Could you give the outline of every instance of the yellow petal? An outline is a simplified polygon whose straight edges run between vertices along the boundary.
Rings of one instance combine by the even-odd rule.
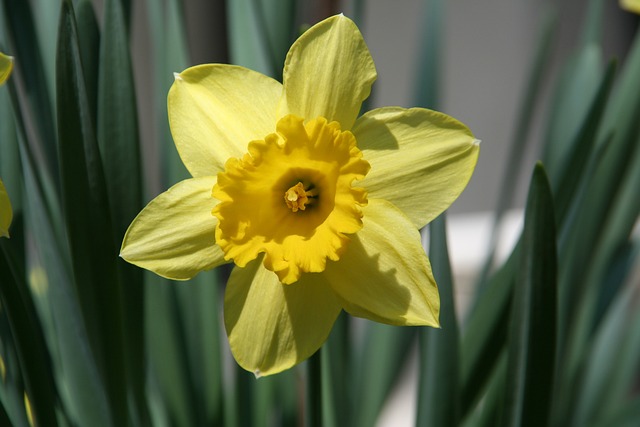
[[[4,185],[0,179],[0,237],[9,237],[9,228],[11,224],[13,216],[12,208],[8,194]]]
[[[365,158],[371,165],[371,171],[360,184],[369,191],[369,197],[389,200],[402,210],[418,228],[423,227],[451,205],[467,185],[476,164],[479,152],[479,142],[465,125],[445,114],[420,108],[404,109],[397,107],[387,107],[370,111],[358,119],[352,131]]]
[[[422,246],[419,232],[407,217],[388,201],[370,198],[368,206],[364,208],[364,228],[354,236],[347,249],[338,262],[329,263],[324,273],[335,291],[343,299],[343,308],[352,315],[394,325],[418,325],[439,326],[439,311],[440,303],[438,291],[431,269],[429,261]]]
[[[235,267],[227,284],[224,305],[225,324],[232,353],[239,365],[259,376],[274,374],[289,368],[306,359],[319,349],[326,339],[341,309],[339,301],[321,274],[308,273],[303,275],[299,281],[291,285],[284,285],[280,283],[276,274],[266,269],[260,256],[243,268]]]
[[[284,91],[282,102],[279,109],[279,118],[289,113],[311,120],[321,115],[330,121],[338,121],[341,125],[342,130],[350,130],[359,112],[362,101],[368,97],[376,75],[375,67],[368,49],[357,26],[349,19],[340,14],[318,23],[305,32],[292,46],[287,56],[283,73]]]
[[[640,14],[640,0],[620,0],[620,4],[622,8],[630,12],[637,13],[635,14]]]
[[[210,213],[217,202],[211,197],[211,191],[216,182],[216,177],[202,177],[182,181],[152,200],[138,215],[129,227],[124,238],[120,254],[126,261],[154,272],[159,275],[173,280],[185,280],[191,278],[201,271],[208,270],[224,263],[223,252],[215,242],[215,228],[218,220]]]
[[[183,162],[193,177],[214,175],[223,170],[225,161],[231,157],[239,157],[246,152],[249,141],[263,139],[266,135],[275,131],[277,105],[282,92],[282,87],[280,83],[259,73],[237,66],[217,64],[207,64],[190,68],[177,75],[168,95],[168,108],[171,131],[177,148]]]
[[[4,54],[0,51],[0,85],[2,85],[9,77],[12,71],[13,67],[13,57]]]

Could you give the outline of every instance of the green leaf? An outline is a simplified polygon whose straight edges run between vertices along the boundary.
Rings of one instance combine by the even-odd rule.
[[[220,315],[222,308],[220,290],[220,273],[217,269],[210,272],[203,272],[186,284],[175,282],[177,301],[180,311],[180,316],[187,354],[187,365],[191,378],[191,383],[193,390],[192,410],[199,415],[199,425],[220,425],[222,421],[222,403],[223,389],[222,378],[223,366],[221,340],[225,339],[220,321]]]
[[[503,420],[509,426],[531,426],[542,427],[548,425],[551,405],[553,399],[552,390],[555,364],[557,276],[557,266],[555,220],[551,190],[542,165],[538,164],[534,170],[526,208],[519,270],[514,295],[509,335],[507,379],[505,413]]]
[[[142,179],[135,90],[128,46],[127,25],[120,0],[107,0],[104,4],[104,29],[100,43],[97,137],[106,184],[107,198],[113,227],[112,232],[113,246],[119,247],[130,223],[142,208]],[[149,424],[145,398],[145,376],[143,310],[143,271],[118,259],[119,282],[123,285],[114,298],[121,298],[124,344],[123,348],[127,387],[131,397],[128,401],[133,405],[132,410],[136,424]],[[117,258],[114,251],[111,255],[113,263]]]
[[[108,199],[101,158],[96,140],[87,97],[78,43],[75,17],[70,1],[64,1],[61,16],[56,66],[59,145],[63,208],[68,234],[75,283],[93,349],[103,373],[115,422],[119,425],[127,425],[127,399],[125,362],[123,355],[122,301],[121,286],[116,269],[117,252],[114,244]]]
[[[637,165],[638,117],[640,113],[640,99],[636,95],[640,88],[640,34],[638,33],[610,100],[599,132],[597,149],[604,153],[598,158],[593,171],[585,176],[584,197],[572,208],[576,214],[569,230],[563,233],[568,242],[566,253],[561,253],[560,285],[563,291],[561,307],[570,307],[572,312],[562,316],[567,319],[566,336],[560,340],[561,348],[560,355],[563,368],[559,372],[563,377],[561,394],[567,401],[559,402],[555,407],[555,420],[565,420],[574,407],[571,400],[579,384],[584,355],[588,350],[595,325],[597,301],[599,297],[602,279],[610,267],[614,255],[630,231],[629,226],[637,216],[637,196],[631,195],[633,186],[627,179],[637,179]],[[572,286],[576,291],[566,296],[566,286]]]
[[[305,427],[321,427],[325,425],[322,396],[322,383],[323,375],[322,371],[323,365],[321,359],[321,351],[316,351],[306,362],[307,373],[305,385],[305,398],[304,423]]]
[[[33,12],[33,21],[38,24],[35,27],[37,37],[39,42],[40,52],[44,68],[44,75],[47,80],[47,86],[49,90],[50,99],[55,100],[54,87],[55,89],[55,77],[56,47],[61,0],[31,0],[31,8]]]
[[[200,273],[196,278],[186,282],[177,283],[149,274],[145,296],[146,310],[145,315],[146,333],[146,343],[153,381],[157,392],[162,399],[170,425],[181,426],[204,425],[222,425],[223,410],[222,405],[224,396],[222,387],[222,353],[220,347],[220,334],[221,326],[219,321],[220,305],[217,271]]]
[[[460,358],[461,362],[460,367],[461,413],[463,417],[474,407],[505,344],[517,264],[520,252],[520,241],[515,247],[507,261],[503,265],[487,282],[486,290],[480,295],[471,313],[465,323],[466,327],[462,336]]]
[[[51,180],[47,179],[42,164],[36,163],[35,147],[27,142],[26,126],[22,114],[16,113],[15,118],[19,138],[22,169],[24,174],[24,209],[27,228],[38,238],[29,252],[29,276],[38,277],[39,292],[34,292],[34,299],[43,322],[45,337],[57,372],[66,373],[56,377],[61,400],[67,416],[77,425],[107,426],[112,424],[104,385],[99,375],[95,357],[89,345],[87,332],[78,306],[71,276],[70,255],[58,200]],[[20,105],[12,78],[7,85],[14,106]]]
[[[556,212],[559,224],[565,219],[575,195],[578,191],[581,182],[584,178],[590,156],[596,144],[596,138],[607,103],[608,98],[612,85],[616,68],[616,62],[611,62],[601,81],[593,99],[584,115],[581,126],[572,142],[567,148],[568,152],[566,157],[562,161],[555,160],[562,163],[557,172],[557,184],[555,192]]]
[[[441,329],[423,328],[419,334],[419,352],[420,367],[418,389],[417,413],[416,426],[422,426],[444,427],[459,425],[460,413],[459,407],[460,397],[458,376],[459,362],[459,335],[455,309],[452,273],[449,260],[446,236],[446,217],[443,213],[429,225],[430,235],[429,239],[430,245],[429,254],[434,276],[438,285],[441,300],[440,315]]]
[[[582,35],[582,43],[585,45],[596,43],[602,38],[602,16],[604,12],[604,0],[589,0],[586,8],[587,12]]]
[[[636,396],[633,399],[620,405],[620,406],[615,413],[611,414],[611,416],[603,421],[595,425],[598,427],[608,427],[612,426],[621,427],[636,427],[637,423],[640,418],[640,397]]]
[[[401,328],[372,322],[368,322],[361,353],[355,360],[355,376],[353,380],[356,388],[354,392],[354,420],[353,425],[364,426],[374,425],[376,420],[389,393],[407,359],[409,349],[414,341],[417,329],[413,328]]]
[[[637,291],[632,285],[633,281],[629,279],[627,285],[617,296],[614,303],[607,312],[605,317],[596,332],[589,350],[585,355],[585,367],[578,392],[578,399],[574,416],[574,425],[586,425],[592,420],[605,419],[614,412],[624,402],[629,399],[628,392],[634,385],[634,378],[637,367],[637,361],[640,356],[640,317],[633,303],[634,295]]]
[[[37,38],[30,2],[25,1],[3,0],[11,53],[18,59],[15,65],[14,74],[11,80],[17,80],[21,98],[15,98],[14,105],[16,114],[21,114],[27,125],[26,129],[31,132],[28,141],[33,156],[38,159],[39,167],[37,171],[42,180],[52,183],[51,189],[56,191],[59,180],[58,166],[56,162],[56,131],[54,123],[54,115],[44,66]]]
[[[113,425],[103,381],[99,374],[95,357],[90,347],[84,321],[81,315],[72,281],[69,250],[66,239],[59,237],[56,216],[51,214],[59,212],[56,204],[50,212],[45,202],[45,194],[36,179],[34,161],[28,154],[28,150],[21,146],[22,163],[25,181],[25,203],[26,225],[38,238],[30,253],[29,262],[29,275],[35,287],[34,297],[41,319],[56,370],[65,374],[56,377],[61,400],[67,416],[75,425],[109,426]],[[54,198],[48,203],[56,203]]]
[[[6,310],[0,310],[0,355],[3,371],[2,382],[0,382],[0,409],[4,414],[4,419],[0,416],[0,425],[25,426],[28,424],[24,403],[24,383],[21,373],[20,366],[12,333],[10,328]],[[1,280],[13,280],[12,276],[11,278],[4,278]],[[6,269],[8,277],[12,274]],[[0,257],[4,255],[0,251]],[[0,278],[4,274],[0,273]]]
[[[2,239],[0,243],[0,300],[2,304],[2,309],[6,310],[25,385],[26,392],[30,400],[35,421],[41,426],[57,426],[56,413],[56,407],[57,399],[53,372],[48,352],[33,301],[24,280],[25,275],[15,258],[13,248],[8,240]]]
[[[227,15],[230,56],[231,62],[259,72],[269,76],[274,76],[282,70],[283,63],[276,68],[267,44],[268,40],[261,31],[260,22],[264,23],[261,28],[265,28],[264,21],[256,5],[262,0],[236,0],[227,4]]]
[[[445,6],[443,0],[429,0],[424,2],[425,6],[422,29],[423,29],[421,48],[418,53],[418,62],[415,85],[414,83],[415,104],[426,108],[437,109],[440,102],[442,56],[444,12]]]
[[[352,370],[352,357],[353,337],[350,331],[352,320],[346,312],[341,312],[333,327],[327,342],[321,347],[322,373],[322,389],[323,421],[326,426],[348,427],[352,425],[353,407],[351,400],[353,395],[354,386],[350,374]]]
[[[255,22],[258,33],[258,40],[262,41],[271,72],[271,76],[281,81],[285,58],[290,46],[296,37],[294,25],[296,13],[296,0],[250,0],[252,8],[255,13]],[[246,21],[238,25],[246,25]],[[233,32],[234,36],[237,37],[237,32]],[[242,18],[236,17],[237,21]]]
[[[168,122],[167,99],[168,92],[173,82],[173,73],[183,71],[190,63],[188,55],[183,13],[180,0],[169,0],[165,8],[161,2],[150,2],[148,6],[152,40],[156,41],[153,45],[154,70],[154,124],[158,139],[161,165],[160,169],[161,173],[158,182],[152,182],[152,188],[156,188],[154,195],[158,193],[160,188],[166,188],[190,176],[179,157],[171,136]]]
[[[153,381],[158,387],[157,391],[162,398],[162,403],[170,425],[178,427],[184,427],[197,425],[197,413],[191,410],[191,402],[195,402],[195,398],[192,394],[191,376],[188,370],[189,366],[187,350],[181,325],[181,315],[177,301],[176,284],[149,273],[147,283],[147,290],[145,294],[145,317],[146,331],[145,335]]]
[[[562,167],[571,159],[571,150],[578,134],[585,121],[597,92],[598,85],[602,78],[602,53],[599,44],[590,44],[585,46],[569,58],[556,83],[548,110],[548,122],[545,138],[543,161],[548,167],[549,176],[555,188],[563,171]]]
[[[87,96],[92,119],[95,125],[97,122],[97,116],[98,82],[100,58],[100,32],[92,3],[88,0],[80,0],[77,5],[76,14],[80,52],[84,73]]]
[[[505,395],[507,371],[507,351],[502,351],[491,373],[482,402],[478,409],[464,422],[464,427],[494,427],[503,425],[502,418],[504,414]]]
[[[141,209],[142,199],[141,168],[135,91],[128,45],[127,31],[120,0],[106,0],[104,13],[105,26],[100,45],[100,55],[97,136],[106,179],[108,197],[111,205],[111,214],[115,231],[115,242],[119,245],[129,225]]]

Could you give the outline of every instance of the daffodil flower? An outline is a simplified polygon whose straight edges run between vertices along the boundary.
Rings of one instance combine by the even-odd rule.
[[[4,54],[0,51],[0,85],[4,84],[9,77],[12,71],[13,67],[13,57]]]
[[[640,14],[640,0],[620,0],[620,4],[622,8],[630,12],[637,13],[635,14]]]
[[[2,180],[0,180],[0,237],[9,237],[9,228],[11,224],[13,216],[12,208],[8,194]]]
[[[181,159],[193,177],[181,182],[152,200],[131,224],[122,244],[122,258],[167,278],[183,280],[227,262],[235,264],[226,287],[224,305],[225,324],[232,352],[239,365],[259,375],[273,374],[293,366],[312,355],[325,341],[340,311],[392,325],[439,325],[439,294],[418,230],[446,209],[464,189],[476,165],[479,143],[465,125],[446,115],[425,109],[392,107],[376,109],[358,117],[363,100],[367,98],[376,76],[373,60],[355,23],[341,15],[327,19],[310,28],[292,45],[284,64],[283,83],[242,67],[216,64],[196,66],[177,74],[168,97],[170,127]]]

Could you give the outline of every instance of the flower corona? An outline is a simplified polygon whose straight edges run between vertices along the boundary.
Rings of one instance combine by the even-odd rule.
[[[324,271],[327,259],[337,261],[348,241],[348,235],[357,232],[362,226],[360,207],[366,205],[366,192],[361,188],[352,186],[353,180],[362,180],[370,168],[357,147],[353,133],[340,131],[338,122],[329,123],[321,116],[304,124],[302,118],[288,114],[277,123],[277,133],[267,135],[263,141],[254,141],[249,144],[249,152],[241,159],[232,158],[227,161],[224,172],[219,173],[217,183],[212,192],[213,197],[221,201],[212,211],[218,220],[215,239],[225,253],[225,258],[242,267],[264,251],[264,266],[276,273],[282,283],[290,284],[296,281],[302,273]]]

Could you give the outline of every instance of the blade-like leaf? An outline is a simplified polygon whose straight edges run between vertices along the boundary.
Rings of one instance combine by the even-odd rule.
[[[607,100],[612,86],[616,68],[616,62],[611,62],[600,84],[593,101],[585,115],[582,125],[569,149],[569,153],[558,173],[557,185],[554,198],[557,218],[559,223],[565,218],[569,209],[573,196],[577,191],[589,159],[595,145],[597,133],[607,104]]]
[[[56,414],[57,398],[52,367],[33,301],[24,280],[24,272],[15,258],[13,248],[6,239],[1,239],[0,244],[0,300],[2,304],[2,309],[6,310],[16,348],[25,385],[26,392],[29,397],[34,417],[39,426],[57,426]]]
[[[54,363],[58,372],[65,372],[65,376],[57,376],[58,389],[68,417],[77,425],[112,426],[104,384],[99,374],[95,357],[89,345],[88,337],[73,288],[71,277],[70,255],[58,200],[52,182],[44,178],[41,164],[36,164],[36,156],[32,151],[33,146],[27,143],[28,136],[22,114],[15,114],[16,128],[19,136],[21,164],[24,175],[24,209],[27,228],[38,238],[29,245],[29,273],[39,277],[40,291],[33,295],[42,319],[47,319],[43,326]],[[8,85],[13,105],[19,105],[17,92],[11,79]]]
[[[115,231],[114,240],[119,245],[126,230],[133,219],[141,209],[142,199],[141,171],[137,116],[135,93],[128,43],[126,26],[120,0],[106,0],[104,13],[105,27],[100,46],[100,56],[97,135],[106,181],[108,196],[111,206],[111,214]]]
[[[422,27],[423,31],[421,47],[418,53],[419,63],[418,61],[416,80],[414,85],[415,91],[415,104],[425,108],[437,109],[440,101],[442,56],[444,12],[445,2],[441,0],[430,0],[425,2],[425,9]]]
[[[7,31],[11,51],[19,60],[15,65],[15,72],[12,78],[18,80],[21,96],[14,106],[28,124],[26,128],[30,133],[27,141],[34,157],[38,159],[38,175],[52,183],[51,189],[55,190],[59,181],[57,158],[55,154],[56,144],[56,133],[50,91],[45,74],[46,68],[43,63],[37,38],[30,2],[24,1],[4,0],[4,10],[6,15]]]
[[[268,41],[260,34],[258,22],[259,17],[255,5],[254,0],[236,0],[227,4],[228,31],[229,35],[230,57],[232,63],[238,65],[254,70],[266,75],[272,76],[276,75],[276,70],[270,58],[269,51],[266,44]]]
[[[70,1],[64,1],[62,6],[56,66],[59,145],[63,208],[71,251],[71,257],[76,288],[90,335],[92,346],[101,366],[108,392],[113,416],[118,425],[127,425],[127,396],[125,367],[123,353],[121,284],[118,279],[115,261],[117,260],[101,158],[96,140],[87,97],[78,43],[75,17]]]
[[[0,374],[2,374],[2,382],[0,382],[0,406],[5,413],[6,420],[0,417],[0,425],[10,425],[22,426],[28,424],[24,406],[24,381],[21,374],[20,364],[16,351],[16,347],[7,316],[6,309],[0,312]],[[0,278],[3,282],[13,280],[12,274],[7,268],[6,273],[0,272]],[[0,256],[5,256],[3,255],[0,250]]]
[[[323,414],[322,391],[322,369],[321,352],[317,350],[306,362],[307,373],[305,387],[305,396],[304,405],[305,403],[304,419],[306,427],[320,427],[324,425]]]
[[[640,88],[640,34],[638,32],[610,100],[599,133],[599,147],[605,147],[592,172],[585,177],[584,196],[573,209],[576,214],[570,224],[571,228],[566,232],[567,247],[561,255],[560,281],[563,299],[561,307],[572,307],[572,312],[562,316],[567,319],[566,336],[559,343],[565,347],[560,353],[563,368],[559,371],[562,376],[560,397],[554,406],[554,419],[563,423],[574,409],[572,397],[576,396],[582,376],[581,371],[584,367],[584,356],[588,351],[595,324],[596,309],[603,277],[610,267],[613,255],[620,249],[621,239],[626,239],[637,214],[637,196],[633,192],[634,181],[626,181],[627,178],[637,179],[637,163],[638,119],[640,112],[640,99],[636,95]],[[570,295],[564,295],[567,285],[576,291]],[[621,228],[611,235],[613,228]]]
[[[633,387],[634,368],[640,355],[640,329],[638,321],[640,318],[633,304],[634,296],[638,291],[631,286],[627,286],[617,297],[594,336],[593,344],[585,357],[584,377],[581,383],[574,419],[573,426],[579,426],[588,424],[590,420],[605,418],[603,414],[627,400],[627,391]],[[619,383],[615,401],[608,397],[614,392],[615,380]],[[622,378],[616,378],[618,372],[627,374]]]
[[[352,425],[352,418],[353,406],[351,401],[352,397],[353,384],[350,376],[353,339],[350,329],[351,319],[345,312],[341,312],[333,327],[328,339],[321,349],[322,355],[322,385],[323,420],[326,426],[348,427]]]
[[[115,247],[119,246],[130,223],[142,208],[142,179],[135,93],[128,43],[126,18],[120,0],[107,0],[104,4],[104,31],[100,40],[97,137],[105,178],[107,195],[113,227],[112,237]],[[125,344],[123,348],[127,383],[136,424],[149,424],[146,406],[144,386],[145,381],[143,325],[143,279],[142,270],[118,259],[118,272],[122,288],[122,318]],[[117,259],[115,252],[111,255],[113,260]]]
[[[490,376],[482,402],[471,417],[464,423],[464,427],[491,427],[503,425],[502,418],[504,414],[505,393],[507,372],[507,351],[505,350],[500,355]]]
[[[175,284],[159,277],[149,275],[147,282],[147,292],[145,292],[145,304],[147,308],[145,312],[145,322],[147,326],[145,335],[146,343],[149,354],[149,361],[154,380],[158,387],[158,394],[162,397],[164,409],[169,420],[169,425],[180,427],[185,427],[197,425],[197,413],[190,408],[191,403],[196,400],[192,393],[191,377],[188,371],[189,365],[186,345],[181,325],[181,320],[176,293]]]
[[[467,320],[461,343],[460,364],[461,415],[465,416],[474,406],[480,397],[481,392],[504,346],[506,339],[511,303],[516,271],[516,266],[520,251],[520,243],[518,243],[505,263],[488,281],[485,292],[480,295],[473,310]]]
[[[602,54],[600,46],[596,44],[587,44],[568,59],[556,83],[548,110],[548,123],[543,148],[544,153],[543,160],[554,188],[557,188],[559,181],[562,177],[562,172],[567,172],[563,168],[572,158],[571,153],[577,141],[576,137],[584,125],[591,105],[592,112],[595,98],[602,75]]]
[[[376,420],[389,393],[407,359],[409,349],[414,341],[416,332],[415,328],[400,328],[376,323],[368,322],[361,354],[354,363],[356,368],[354,383],[356,387],[354,398],[355,402],[354,425],[363,426],[374,425]]]
[[[504,425],[542,427],[548,425],[552,398],[552,388],[555,364],[557,276],[557,266],[555,220],[551,190],[542,165],[538,164],[534,171],[527,202],[522,240],[522,249],[514,296],[509,334],[507,381]]]
[[[255,22],[258,33],[258,39],[262,41],[266,54],[266,58],[272,71],[272,76],[281,81],[283,66],[287,52],[296,35],[294,25],[296,13],[296,0],[250,0],[252,10],[255,12]],[[236,37],[238,32],[231,33]],[[242,47],[248,47],[248,44],[243,44]],[[244,16],[244,20],[250,17]],[[241,53],[236,50],[236,54]],[[239,20],[240,16],[235,19]]]
[[[225,335],[220,334],[223,329],[220,324],[221,303],[219,282],[220,276],[218,269],[213,271],[201,273],[187,284],[173,283],[177,288],[176,293],[185,344],[186,356],[195,400],[191,402],[192,410],[198,414],[200,425],[220,425],[222,421],[222,374],[223,370],[220,344]]]
[[[441,302],[440,318],[441,329],[425,328],[419,332],[420,366],[416,426],[443,426],[442,427],[458,425],[460,418],[459,404],[460,400],[458,375],[459,353],[459,335],[455,309],[452,273],[449,260],[446,236],[446,216],[443,214],[430,224],[430,245],[429,254],[434,276],[438,285]]]
[[[46,319],[43,326],[48,344],[57,370],[66,374],[57,377],[58,387],[67,415],[75,425],[109,426],[113,425],[103,381],[99,374],[95,357],[90,347],[88,337],[72,283],[69,249],[65,239],[60,238],[56,215],[50,214],[60,211],[55,207],[49,212],[45,199],[45,193],[37,182],[34,161],[29,155],[28,147],[21,145],[21,157],[25,181],[25,205],[26,223],[37,239],[30,247],[29,267],[31,276],[38,277],[35,281],[40,290],[33,293],[41,318]],[[50,199],[48,203],[55,203],[56,199]]]
[[[79,40],[78,40],[83,67],[87,96],[92,119],[95,125],[97,122],[97,108],[100,47],[100,32],[92,3],[88,0],[79,1],[76,9]]]

